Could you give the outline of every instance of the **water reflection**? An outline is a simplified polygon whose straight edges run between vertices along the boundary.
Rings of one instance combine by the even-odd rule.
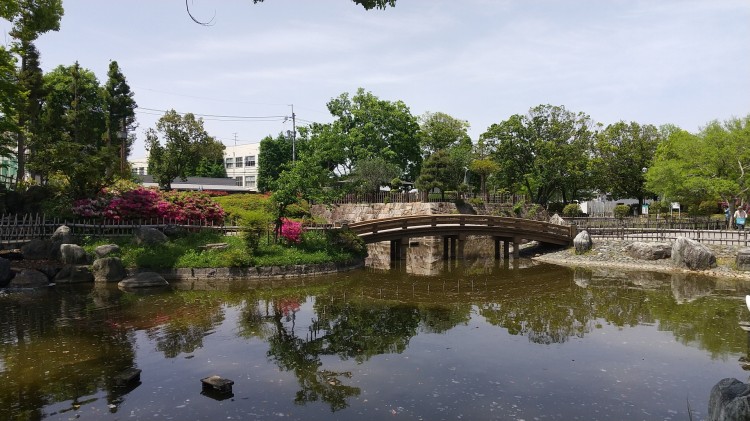
[[[192,408],[194,419],[228,418],[251,413],[260,418],[281,414],[306,419],[325,419],[333,410],[340,419],[383,418],[408,412],[415,418],[455,418],[459,415],[480,417],[630,418],[606,390],[618,390],[622,381],[635,388],[624,391],[657,418],[687,419],[683,398],[689,392],[692,408],[703,408],[713,383],[741,368],[736,359],[750,355],[747,334],[737,326],[749,316],[740,298],[750,289],[747,282],[677,275],[590,269],[566,269],[519,259],[515,269],[490,259],[443,264],[430,276],[414,276],[413,268],[371,269],[321,278],[244,282],[215,281],[175,285],[173,290],[147,294],[128,293],[109,286],[63,288],[0,295],[0,419],[83,418],[106,419],[110,413],[139,410],[180,418],[179,404],[166,405],[154,396],[169,388],[169,400],[193,401],[201,391],[197,379],[219,372],[235,378],[235,397],[223,402],[233,406]],[[145,369],[143,381],[123,388],[115,381],[119,372],[136,367]],[[600,374],[615,370],[635,352],[640,357],[613,380]],[[593,417],[581,409],[588,398],[600,403],[604,411]],[[713,379],[695,367],[697,361],[723,374]],[[559,391],[562,383],[582,390],[575,399]],[[689,375],[688,386],[662,388],[663,383],[685,382]],[[544,401],[524,398],[535,388]],[[383,413],[379,413],[392,401],[402,402]],[[471,393],[471,400],[448,396]],[[629,372],[645,377],[634,383]],[[571,365],[576,360],[589,361],[585,366]],[[551,362],[545,373],[535,371]],[[659,377],[649,384],[648,375]]]

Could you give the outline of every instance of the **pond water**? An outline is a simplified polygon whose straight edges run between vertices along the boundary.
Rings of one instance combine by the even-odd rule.
[[[258,419],[339,420],[596,420],[700,420],[706,417],[710,390],[721,378],[748,379],[738,360],[748,357],[748,335],[738,323],[750,319],[743,297],[750,289],[748,282],[666,274],[569,269],[521,259],[509,264],[476,257],[463,263],[430,261],[415,271],[414,265],[390,269],[366,269],[323,277],[257,282],[175,283],[170,289],[136,294],[105,286],[0,292],[0,420],[249,420]],[[231,394],[203,392],[200,379],[216,374],[234,381]],[[142,369],[139,382],[118,385],[117,375],[130,368]]]

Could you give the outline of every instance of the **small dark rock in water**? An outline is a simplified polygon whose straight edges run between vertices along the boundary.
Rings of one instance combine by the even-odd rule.
[[[222,393],[231,393],[234,382],[231,380],[223,378],[217,375],[214,375],[201,379],[203,390],[208,389],[216,391]]]

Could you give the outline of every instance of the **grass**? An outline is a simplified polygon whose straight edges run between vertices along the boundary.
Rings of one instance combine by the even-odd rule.
[[[98,246],[106,244],[117,244],[120,248],[119,256],[126,267],[135,267],[152,269],[230,267],[273,266],[295,264],[314,264],[347,261],[356,257],[351,253],[319,247],[308,247],[269,243],[264,237],[258,249],[252,254],[247,251],[242,236],[224,236],[216,232],[205,231],[198,233],[193,233],[173,239],[164,244],[156,246],[135,245],[130,238],[111,238],[85,239],[83,246],[90,254]],[[200,246],[210,243],[228,243],[228,248],[221,250],[201,250]]]

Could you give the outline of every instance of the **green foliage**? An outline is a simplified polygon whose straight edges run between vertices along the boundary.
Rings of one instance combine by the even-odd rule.
[[[655,201],[650,204],[649,209],[649,213],[657,214],[661,213],[665,213],[669,211],[669,203],[664,201]]]
[[[583,213],[579,204],[577,203],[570,203],[563,208],[562,212],[563,216],[568,217],[578,217],[582,215]]]
[[[230,218],[242,220],[249,218],[256,218],[257,216],[251,213],[261,212],[267,215],[273,212],[273,207],[269,196],[250,193],[241,193],[222,196],[214,197],[214,201],[220,204]]]
[[[591,164],[595,185],[600,191],[609,193],[614,199],[629,198],[637,198],[642,199],[649,194],[645,187],[645,174],[643,170],[649,168],[652,164],[653,158],[658,146],[662,140],[662,136],[654,125],[640,125],[636,122],[626,123],[621,121],[607,127],[596,135],[594,154]]]
[[[704,216],[708,216],[716,213],[720,213],[720,209],[717,201],[713,200],[714,201],[708,200],[700,203],[697,207],[697,215]]]
[[[552,202],[547,205],[547,209],[548,213],[552,214],[556,213],[559,214],[563,214],[563,212],[565,205],[561,202]]]
[[[484,201],[482,198],[478,197],[474,197],[469,199],[469,204],[476,207],[477,206],[479,206],[484,205]]]
[[[650,190],[676,201],[687,203],[699,203],[705,200],[712,200],[718,197],[726,203],[738,198],[747,200],[750,186],[750,174],[746,171],[750,166],[750,115],[743,118],[734,118],[721,123],[713,121],[695,135],[676,128],[668,128],[667,140],[661,143],[657,149],[652,167],[646,172],[646,187]]]
[[[223,159],[224,145],[212,137],[208,135],[203,126],[203,120],[189,113],[182,116],[173,110],[169,110],[159,120],[156,124],[156,128],[149,129],[146,133],[146,148],[149,152],[148,165],[148,170],[162,189],[169,190],[174,179],[179,177],[184,180],[189,176],[195,175],[202,159],[206,159],[210,162],[216,162]],[[164,145],[161,144],[160,135],[164,140]]]
[[[355,256],[362,257],[367,256],[367,247],[363,240],[353,232],[347,229],[340,229],[338,230],[329,230],[327,231],[330,244],[330,250],[334,250],[343,253],[350,253]]]
[[[630,206],[626,205],[616,205],[613,210],[615,218],[622,219],[632,214]]]
[[[364,193],[369,192],[378,192],[381,186],[387,186],[392,180],[397,179],[401,175],[401,171],[396,164],[387,162],[383,157],[377,157],[362,159],[357,162],[356,166],[351,178],[359,191]]]
[[[241,220],[242,232],[242,236],[247,250],[250,254],[254,254],[260,245],[261,238],[268,230],[269,226],[272,221],[272,217],[267,213],[255,210],[257,211],[249,211],[245,212]]]
[[[499,178],[511,192],[523,191],[529,195],[534,203],[545,205],[556,196],[561,196],[564,202],[568,199],[578,199],[582,191],[588,188],[589,172],[589,162],[593,133],[589,128],[592,124],[590,117],[583,113],[573,113],[561,106],[541,105],[529,110],[527,116],[515,115],[500,123],[491,125],[480,137],[493,158],[500,165]]]
[[[519,218],[522,214],[525,206],[525,202],[521,201],[520,201],[513,205],[513,213]]]
[[[471,140],[467,132],[470,126],[467,121],[457,119],[447,114],[440,112],[433,113],[428,112],[419,117],[420,130],[419,133],[419,140],[423,155],[426,157],[440,150],[447,149],[457,145],[466,144],[471,145]]]
[[[104,101],[104,108],[106,130],[105,135],[108,142],[116,147],[110,151],[114,152],[118,145],[120,149],[109,171],[115,173],[124,178],[130,176],[130,169],[127,163],[127,158],[130,154],[132,145],[136,137],[127,133],[133,133],[136,127],[135,110],[137,105],[133,98],[134,94],[127,83],[125,76],[122,74],[116,61],[110,61],[107,81],[102,89]]]
[[[288,136],[281,133],[275,138],[268,136],[260,141],[258,161],[258,177],[257,184],[259,192],[269,192],[281,173],[292,161],[292,152],[293,148],[292,141]]]

